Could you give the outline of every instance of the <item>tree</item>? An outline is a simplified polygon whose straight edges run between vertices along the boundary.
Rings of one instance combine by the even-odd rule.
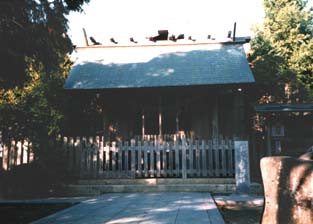
[[[313,98],[313,42],[312,38],[313,30],[313,20],[312,9],[307,7],[307,1],[301,0],[264,0],[265,19],[263,25],[256,30],[256,35],[251,44],[252,52],[250,56],[253,71],[255,75],[259,87],[258,97],[264,102],[295,102],[306,101]]]
[[[81,7],[84,2],[89,2],[89,0],[2,0],[0,3],[0,56],[1,60],[0,81],[0,127],[4,140],[12,138],[19,139],[27,137],[31,140],[36,148],[43,147],[48,138],[57,135],[61,130],[64,117],[64,109],[66,98],[63,91],[63,87],[64,81],[71,67],[71,62],[68,55],[73,49],[71,41],[66,33],[68,28],[66,16],[71,10],[82,11]]]

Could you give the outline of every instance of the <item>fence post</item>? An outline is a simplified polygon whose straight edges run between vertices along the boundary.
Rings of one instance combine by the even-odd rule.
[[[189,143],[189,173],[192,178],[194,175],[194,145],[195,147],[194,141],[190,140]]]
[[[136,146],[135,141],[133,138],[131,141],[131,178],[135,178],[136,171],[135,166],[135,158],[136,160],[135,156]]]
[[[154,159],[155,144],[154,146],[153,141],[152,139],[149,144],[150,158],[150,177],[154,177],[155,176],[154,163],[155,162]]]
[[[69,168],[68,166],[69,172],[70,173],[72,177],[73,175],[73,171],[75,166],[74,161],[74,149],[75,151],[74,144],[74,138],[72,137],[67,138],[69,139],[68,144],[68,160]]]
[[[208,166],[209,172],[208,172],[210,177],[214,176],[213,160],[213,145],[212,140],[209,140],[208,143]]]
[[[187,171],[186,162],[187,158],[186,157],[186,153],[187,143],[185,138],[182,138],[182,178],[185,179],[187,178]]]
[[[222,170],[222,174],[225,178],[227,174],[226,165],[226,142],[223,138],[221,141],[221,160]]]
[[[104,167],[105,171],[105,177],[108,177],[106,178],[110,177],[110,146],[108,142],[105,142],[105,149],[104,147],[105,155],[105,163]]]
[[[156,139],[158,140],[155,140],[155,144],[156,156],[156,176],[159,177],[160,177],[161,171],[161,167],[160,152],[160,139]]]
[[[229,159],[228,163],[229,165],[228,170],[228,174],[229,176],[233,176],[234,174],[234,143],[233,141],[229,139],[228,142],[228,161]]]
[[[148,141],[144,140],[144,177],[148,177],[149,176],[148,172],[149,174],[148,167],[148,147],[149,147],[147,142]]]
[[[22,142],[22,155],[21,156],[22,160],[22,164],[26,163],[27,161],[27,142],[28,144],[27,140],[24,139]]]
[[[76,137],[74,142],[75,156],[75,163],[74,165],[75,175],[79,177],[80,165],[80,149],[79,144],[80,146],[80,141],[79,137]]]
[[[129,151],[128,142],[127,140],[124,144],[124,148],[123,152],[124,150],[124,156],[125,154],[124,159],[125,175],[127,178],[129,175],[129,163],[128,165],[129,157],[128,159]]]
[[[22,140],[21,140],[17,142],[16,147],[16,154],[17,152],[16,157],[16,164],[14,165],[18,165],[22,164],[21,160],[22,161],[21,157],[22,151]]]
[[[95,153],[94,157],[95,161],[95,168],[94,173],[95,171],[95,177],[99,178],[100,174],[100,162],[101,164],[100,159],[101,149],[100,136],[96,136],[95,139],[95,144],[94,142],[95,148]]]
[[[115,140],[113,143],[112,141],[112,146],[111,150],[112,156],[111,158],[112,162],[112,175],[115,179],[116,177],[116,161],[117,163],[116,159],[116,155],[117,147]]]
[[[15,166],[16,150],[16,141],[13,139],[11,139],[10,142],[10,165],[9,167],[10,169],[14,167]]]
[[[248,141],[236,141],[234,142],[235,146],[235,168],[236,188],[236,192],[240,194],[248,194],[250,190],[250,177],[249,156],[249,152]]]
[[[207,156],[206,149],[205,140],[202,140],[201,144],[202,158],[202,174],[203,176],[207,176]]]
[[[173,170],[174,164],[174,160],[173,162],[174,158],[173,153],[174,153],[173,144],[172,142],[169,142],[167,146],[167,150],[169,151],[169,173],[168,171],[169,176],[173,177],[174,172]]]
[[[196,163],[196,174],[199,178],[200,174],[200,153],[199,140],[197,140],[195,141],[196,145],[195,143],[196,147],[195,153]]]
[[[92,173],[92,150],[91,146],[92,142],[91,143],[92,139],[93,138],[86,138],[86,174],[90,179],[90,177]]]
[[[122,171],[123,165],[122,167],[123,161],[123,142],[119,142],[118,145],[117,149],[118,147],[118,177],[122,177],[123,175],[123,169]]]
[[[78,147],[79,147],[80,155],[80,163],[79,167],[80,175],[81,178],[84,177],[85,173],[86,165],[85,167],[86,157],[86,153],[85,146],[86,142],[85,138],[79,138],[79,142],[80,140]]]
[[[219,143],[218,139],[213,139],[213,149],[214,153],[215,167],[215,173],[216,177],[219,177],[220,175],[220,163],[219,148]]]
[[[100,173],[98,173],[101,178],[103,175],[104,166],[103,168],[104,159],[104,155],[103,157],[104,151],[104,138],[102,135],[99,139],[100,143],[99,141],[99,167],[98,172]]]
[[[162,168],[161,175],[162,173],[163,177],[166,177],[167,175],[167,159],[166,161],[167,156],[165,155],[167,155],[166,148],[167,142],[163,141],[162,146],[161,144],[162,158]]]
[[[141,141],[137,141],[138,143],[138,152],[137,156],[138,172],[138,177],[141,177],[142,175],[142,146],[143,148],[142,143]]]
[[[63,136],[61,142],[62,140],[62,153],[64,157],[66,164],[65,164],[67,172],[68,174],[69,172],[69,162],[68,145],[68,138],[65,136]],[[28,143],[27,156],[27,163],[29,163],[30,157],[30,148]]]
[[[177,178],[180,174],[179,169],[179,146],[178,141],[180,140],[176,140],[174,144],[175,156],[175,162],[176,176]]]

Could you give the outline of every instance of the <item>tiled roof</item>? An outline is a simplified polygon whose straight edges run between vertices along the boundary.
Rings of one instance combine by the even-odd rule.
[[[94,47],[81,49],[72,57],[76,57],[76,61],[64,86],[65,89],[93,89],[126,88],[154,87],[177,86],[210,85],[228,84],[251,83],[255,81],[252,73],[249,67],[242,44],[204,44],[164,45],[116,47]]]

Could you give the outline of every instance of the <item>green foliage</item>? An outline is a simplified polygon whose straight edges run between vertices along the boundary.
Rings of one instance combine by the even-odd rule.
[[[91,1],[89,0],[65,0],[64,2],[66,3],[66,7],[68,10],[77,11],[82,11],[82,10],[81,6],[85,3],[84,2],[88,3]]]
[[[251,43],[252,53],[250,59],[255,76],[258,83],[262,88],[260,95],[268,95],[272,96],[270,101],[280,102],[291,101],[306,101],[312,98],[313,86],[313,68],[312,70],[313,54],[312,48],[313,18],[312,11],[306,6],[308,2],[301,0],[264,0],[265,19],[263,25],[256,30],[256,36]],[[290,89],[286,92],[286,86]]]
[[[66,15],[72,10],[81,11],[81,5],[90,0],[81,0],[77,1],[69,0],[2,0],[0,3],[0,58],[2,58],[0,74],[0,129],[4,141],[10,138],[20,139],[29,138],[33,144],[35,149],[44,148],[48,139],[57,135],[61,130],[67,98],[63,90],[63,85],[72,63],[69,59],[68,55],[73,49],[71,41],[66,33],[68,29]]]

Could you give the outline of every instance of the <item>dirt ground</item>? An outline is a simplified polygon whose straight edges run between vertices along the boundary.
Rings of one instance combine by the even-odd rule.
[[[226,224],[258,224],[260,223],[263,210],[263,207],[254,207],[250,208],[246,207],[233,208],[219,207],[219,209],[224,219]]]
[[[14,224],[25,224],[38,219],[49,215],[54,213],[58,211],[69,207],[73,205],[73,204],[64,203],[60,204],[15,204],[9,203],[11,204],[1,204],[0,207],[0,211],[1,223]]]

